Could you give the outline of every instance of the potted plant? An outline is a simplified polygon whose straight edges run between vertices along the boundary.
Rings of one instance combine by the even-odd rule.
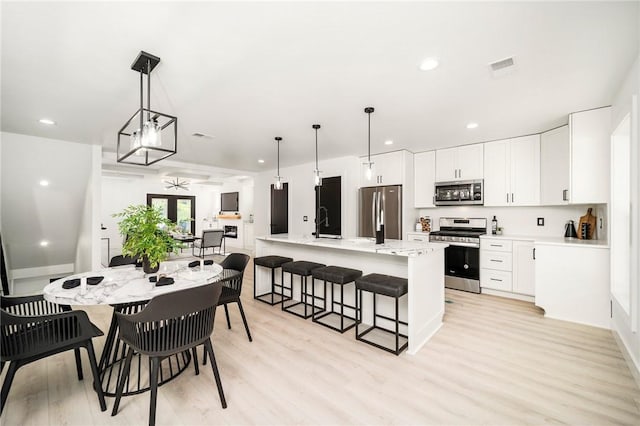
[[[134,205],[128,207],[123,211],[112,216],[123,218],[118,224],[120,233],[126,238],[121,251],[123,255],[142,259],[143,267],[145,273],[157,272],[160,262],[165,260],[170,252],[175,251],[180,246],[167,231],[176,225],[163,216],[160,209],[145,205]]]

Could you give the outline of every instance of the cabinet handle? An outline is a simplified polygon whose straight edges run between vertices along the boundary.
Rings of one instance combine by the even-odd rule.
[[[568,190],[566,189],[562,191],[563,196],[561,197],[563,197],[563,201],[568,201]]]
[[[535,255],[536,249],[534,246],[533,251],[533,260],[537,259],[536,258]]]
[[[458,169],[459,173],[458,174],[460,179],[462,176],[462,174],[461,169]]]
[[[511,193],[511,201],[513,204],[514,200],[514,193]]]
[[[492,262],[502,263],[504,261],[495,259],[490,259],[491,263]]]
[[[504,280],[494,278],[490,278],[491,282],[492,281],[502,282]]]
[[[503,247],[503,245],[497,244],[490,244],[491,247]]]
[[[509,193],[506,193],[506,202],[509,203]]]

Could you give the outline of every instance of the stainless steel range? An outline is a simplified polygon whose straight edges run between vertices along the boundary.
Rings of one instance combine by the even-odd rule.
[[[439,218],[440,231],[430,232],[430,242],[445,242],[451,245],[445,249],[445,287],[469,292],[480,293],[479,274],[480,270],[479,259],[480,235],[486,234],[487,218]]]

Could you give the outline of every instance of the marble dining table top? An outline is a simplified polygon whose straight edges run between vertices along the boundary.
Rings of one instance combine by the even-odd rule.
[[[161,263],[157,274],[144,274],[141,268],[137,268],[133,265],[129,265],[107,268],[68,276],[52,282],[45,287],[43,291],[44,297],[47,301],[58,304],[77,305],[94,305],[127,303],[148,300],[157,295],[207,284],[216,281],[224,269],[218,264],[190,267],[188,261],[171,261]],[[159,286],[149,281],[149,277],[154,275],[170,277],[175,281],[172,285]],[[63,288],[63,282],[76,278],[81,278],[81,285],[70,289]],[[86,277],[105,277],[98,285],[86,285]]]

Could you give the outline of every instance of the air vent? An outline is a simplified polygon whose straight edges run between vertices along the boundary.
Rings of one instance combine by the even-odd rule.
[[[192,136],[198,138],[213,139],[214,137],[215,136],[204,134],[205,133],[196,132],[192,134]]]
[[[494,77],[500,77],[509,74],[515,70],[515,63],[513,57],[509,57],[489,64],[492,73]]]

